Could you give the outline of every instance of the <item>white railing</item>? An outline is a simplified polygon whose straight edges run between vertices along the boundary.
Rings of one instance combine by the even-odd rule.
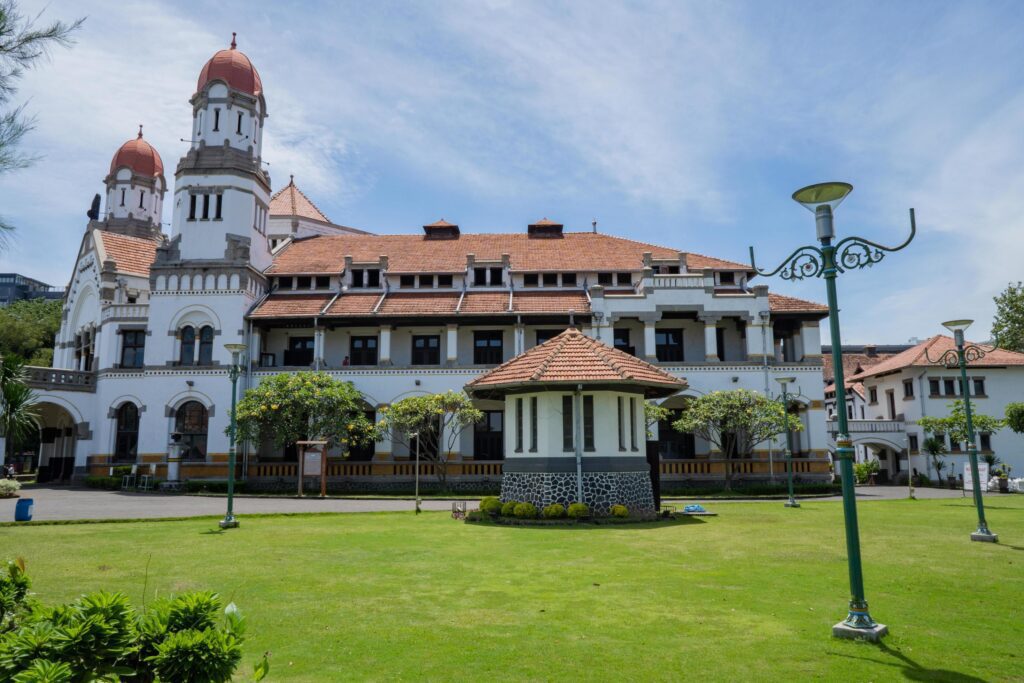
[[[651,278],[651,286],[655,289],[703,289],[706,285],[704,276],[700,274],[674,274],[672,275],[653,275]]]
[[[103,308],[102,315],[102,320],[105,321],[112,319],[144,319],[148,318],[149,312],[149,304],[109,304]]]
[[[848,429],[851,434],[880,433],[901,433],[906,431],[905,422],[901,420],[848,420]],[[834,418],[827,421],[829,434],[835,434],[838,430],[838,421]]]

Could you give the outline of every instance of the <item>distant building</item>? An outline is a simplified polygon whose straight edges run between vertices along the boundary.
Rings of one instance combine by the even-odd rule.
[[[0,277],[0,306],[6,306],[16,301],[39,298],[50,299],[61,299],[65,293],[62,289],[16,273],[2,273]]]

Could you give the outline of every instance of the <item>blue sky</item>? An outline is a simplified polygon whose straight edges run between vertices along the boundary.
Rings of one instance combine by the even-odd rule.
[[[290,3],[22,0],[26,10],[54,17],[89,16],[76,44],[28,73],[19,94],[39,121],[27,144],[43,158],[31,169],[0,177],[0,212],[20,228],[0,267],[63,285],[68,281],[93,193],[99,192],[113,152],[142,123],[170,173],[187,145],[195,80],[204,62],[237,31],[239,46],[261,71],[270,115],[263,152],[276,189],[291,175],[333,221],[377,232],[411,232],[442,216],[469,231],[520,230],[544,215],[584,231],[595,218],[601,231],[745,262],[751,243],[765,265],[814,238],[813,217],[788,198],[800,186],[825,180],[846,180],[857,188],[837,214],[837,231],[895,244],[908,232],[907,208],[917,209],[919,235],[914,244],[871,269],[844,275],[839,286],[846,343],[899,343],[939,332],[942,319],[975,317],[977,338],[987,337],[997,292],[1024,274],[1024,2],[833,3],[801,2],[532,3],[523,1]],[[821,281],[794,284],[771,280],[773,290],[823,301]]]

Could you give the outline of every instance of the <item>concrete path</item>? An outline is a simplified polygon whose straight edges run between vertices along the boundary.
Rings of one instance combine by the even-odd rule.
[[[22,497],[34,499],[33,520],[131,519],[142,518],[191,517],[224,514],[227,499],[222,496],[203,496],[145,493],[124,493],[92,489],[42,485],[25,487],[21,490]],[[391,499],[365,499],[258,497],[237,496],[235,500],[235,511],[237,515],[270,513],[348,512],[413,511],[413,500]],[[874,486],[857,488],[858,499],[863,501],[901,499],[907,496],[907,487]],[[956,490],[922,488],[915,491],[919,498],[961,498],[961,492]],[[13,521],[16,499],[0,499],[0,522]],[[451,509],[451,500],[425,499],[421,509],[442,511]],[[686,501],[713,505],[728,502],[758,502],[754,500],[732,501],[709,499],[700,501]],[[816,502],[841,500],[840,496],[810,499]],[[477,501],[467,501],[469,509],[476,507]]]

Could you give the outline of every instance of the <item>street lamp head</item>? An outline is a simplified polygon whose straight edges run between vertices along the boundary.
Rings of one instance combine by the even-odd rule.
[[[944,322],[941,324],[954,334],[954,340],[957,346],[964,346],[964,332],[973,322],[973,320],[967,319],[963,319]]]
[[[224,345],[225,349],[231,354],[233,364],[237,365],[239,361],[240,356],[244,353],[247,348],[245,344],[237,343],[229,343]]]
[[[834,238],[833,211],[854,188],[849,183],[837,182],[828,182],[807,186],[793,193],[792,198],[806,208],[814,213],[816,217],[817,238],[822,241]]]
[[[796,377],[776,377],[775,380],[777,382],[785,388],[788,385],[796,382]]]

